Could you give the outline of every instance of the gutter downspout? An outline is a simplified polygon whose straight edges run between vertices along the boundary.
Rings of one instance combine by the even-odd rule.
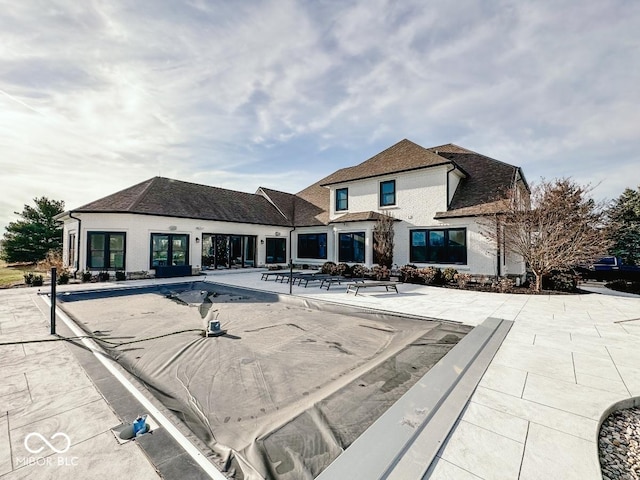
[[[292,279],[293,271],[293,257],[292,253],[293,249],[292,242],[292,233],[296,230],[295,221],[295,215],[296,197],[294,197],[293,202],[293,209],[291,222],[293,227],[293,229],[289,231],[289,240],[290,266],[289,289],[289,294],[292,295],[293,277]]]
[[[77,245],[76,252],[77,260],[77,264],[74,273],[74,279],[78,278],[77,277],[77,272],[79,269],[80,252],[81,238],[81,218],[73,216],[73,212],[71,210],[69,213],[69,217],[78,221],[78,226]]]

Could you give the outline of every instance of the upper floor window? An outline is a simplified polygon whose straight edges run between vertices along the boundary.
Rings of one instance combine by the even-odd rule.
[[[456,229],[410,230],[410,261],[417,263],[460,264],[467,264],[466,228],[459,228]]]
[[[380,207],[388,206],[396,205],[396,184],[395,180],[386,181],[380,182]]]
[[[91,269],[124,269],[125,263],[126,235],[124,232],[88,232],[88,252],[87,267]]]
[[[335,211],[341,211],[348,210],[348,188],[341,188],[336,190],[335,207]]]

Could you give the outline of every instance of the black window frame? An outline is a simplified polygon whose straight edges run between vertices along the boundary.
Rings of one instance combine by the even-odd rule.
[[[341,263],[365,263],[366,257],[366,232],[362,231],[356,232],[340,232],[338,236],[338,261]],[[355,254],[356,250],[354,247],[355,236],[362,237],[362,258],[356,258]],[[342,254],[345,252],[343,239],[343,238],[350,237],[351,241],[351,246],[348,250],[350,254],[348,257]]]
[[[87,258],[86,263],[88,270],[99,270],[103,271],[114,270],[126,270],[126,251],[127,249],[126,232],[91,231],[87,231],[87,250],[86,254]],[[110,261],[111,253],[110,244],[111,236],[115,236],[119,235],[123,236],[122,266],[112,266]],[[93,258],[91,244],[92,237],[101,235],[104,236],[104,245],[103,254],[104,266],[94,266],[92,260]]]
[[[77,238],[77,232],[71,232],[68,234],[67,257],[67,266],[71,268],[76,268],[76,260]]]
[[[335,211],[348,211],[349,196],[348,192],[348,188],[344,187],[346,188],[340,188],[335,190]],[[339,194],[343,192],[345,193],[345,198],[343,199],[344,203],[344,208],[340,208],[340,206],[342,202],[343,201],[339,199]]]
[[[300,233],[297,237],[297,257],[303,259],[327,259],[327,243],[328,237],[327,233],[321,233]],[[320,254],[322,244],[324,247],[324,255]],[[322,242],[321,238],[325,239]]]
[[[396,187],[396,180],[394,179],[392,180],[381,181],[379,184],[379,206],[383,207],[396,206],[396,196],[397,192]],[[383,189],[384,185],[389,185],[389,184],[393,185],[393,191],[391,194],[387,193],[383,193]],[[393,199],[392,203],[385,203],[384,198],[388,195],[392,195]]]
[[[409,254],[411,263],[443,264],[446,265],[467,265],[468,259],[467,227],[461,227],[459,228],[441,228],[419,229],[411,229],[409,233]],[[456,246],[451,244],[450,235],[451,232],[463,232],[464,244],[463,254],[459,260],[453,259]],[[443,232],[443,246],[431,245],[431,233]],[[424,233],[424,245],[414,245],[414,233]],[[418,249],[421,249],[422,254],[418,255]]]
[[[267,237],[265,244],[265,264],[282,264],[287,263],[287,245],[286,238],[282,237]],[[273,256],[269,262],[269,252],[270,248],[269,245],[270,243],[275,245],[276,243],[280,243],[284,244],[284,258],[282,258],[282,261],[277,261],[281,258],[277,256],[277,251],[282,249],[276,248]]]
[[[165,236],[168,237],[167,262],[169,262],[169,259],[173,259],[173,237],[186,237],[186,242],[185,261],[184,266],[190,265],[190,234],[180,233],[158,233],[150,233],[150,250],[149,263],[150,269],[155,269],[158,267],[168,267],[173,266],[173,260],[171,260],[171,264],[165,265],[154,265],[153,253],[154,237],[158,236],[161,237]]]

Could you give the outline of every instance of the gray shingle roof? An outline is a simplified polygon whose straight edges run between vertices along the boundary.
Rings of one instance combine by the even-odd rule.
[[[394,173],[398,173],[426,167],[430,167],[449,163],[447,160],[424,148],[406,139],[399,142],[362,163],[353,167],[346,168],[339,170],[321,181],[321,185],[328,185]]]
[[[121,191],[95,201],[73,210],[75,212],[124,213],[129,213],[232,222],[284,226],[290,225],[290,221],[286,218],[263,196],[186,182],[160,177],[155,177]]]
[[[434,152],[459,166],[467,175],[460,183],[446,212],[438,212],[435,218],[441,218],[484,215],[498,212],[505,209],[504,199],[518,177],[520,171],[518,167],[502,162],[452,144],[429,148]]]

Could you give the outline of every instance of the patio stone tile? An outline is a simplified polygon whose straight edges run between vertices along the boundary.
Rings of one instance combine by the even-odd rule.
[[[12,470],[12,464],[10,443],[9,436],[8,424],[8,420],[6,415],[2,415],[0,418],[0,476]]]
[[[434,464],[430,473],[427,477],[430,480],[482,480],[481,478],[441,458],[437,457],[434,462]]]
[[[51,396],[29,404],[23,404],[9,409],[9,416],[12,428],[18,428],[27,424],[36,422],[74,409],[78,407],[102,398],[99,392],[92,386],[68,391],[63,394]]]
[[[618,379],[611,379],[580,373],[576,373],[577,380],[577,384],[617,394],[624,397],[628,396],[631,394],[618,375]]]
[[[466,409],[463,414],[462,420],[518,442],[524,443],[527,435],[528,421],[523,419],[474,402],[469,402]]]
[[[629,390],[632,396],[640,396],[640,366],[617,365],[617,367],[624,383]]]
[[[505,343],[500,348],[493,360],[492,364],[498,364],[527,371],[533,373],[574,382],[574,373],[573,364],[570,352],[565,352],[553,349],[537,346],[529,346],[518,344],[513,344]]]
[[[498,364],[491,364],[480,381],[479,385],[484,387],[518,397],[521,397],[524,388],[527,372],[523,370],[513,368]]]
[[[620,381],[620,376],[613,361],[606,351],[605,351],[604,355],[597,356],[580,353],[573,353],[576,374],[582,374]]]
[[[546,480],[550,479],[579,480],[596,479],[601,478],[598,461],[597,446],[594,442],[587,441],[537,424],[530,424],[519,480]]]
[[[447,443],[447,447],[442,454],[441,458],[453,464],[486,480],[512,479],[517,478],[522,456],[524,445],[515,441],[464,421],[461,421],[456,427]]]
[[[57,432],[61,432],[69,436],[71,443],[75,445],[85,440],[108,430],[120,422],[114,414],[101,399],[76,408],[63,413],[15,428],[11,424],[11,437],[14,456],[21,457],[27,457],[31,455],[26,449],[23,441],[30,432],[38,432],[47,439]],[[76,420],[80,418],[85,420],[80,422]],[[43,456],[49,454],[43,452]]]
[[[598,421],[548,406],[487,389],[479,386],[470,401],[472,401],[526,420],[558,430],[584,439],[591,440],[595,437],[598,427]]]
[[[607,348],[614,362],[618,366],[627,366],[634,367],[640,365],[640,348],[638,348],[638,342],[634,340],[627,345],[623,346],[611,346]]]
[[[628,393],[622,394],[605,391],[573,383],[561,381],[533,374],[529,374],[522,399],[531,401],[593,419],[597,421],[608,406],[615,402],[629,397]]]
[[[10,394],[25,390],[28,388],[25,375],[20,373],[20,374],[11,375],[7,377],[2,378],[2,382],[0,384],[0,397]]]

